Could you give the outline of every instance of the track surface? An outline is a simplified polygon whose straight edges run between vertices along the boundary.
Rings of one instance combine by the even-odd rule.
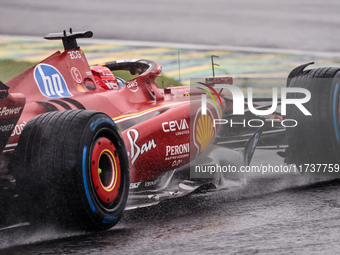
[[[31,35],[41,36],[51,32],[61,31],[70,27],[76,30],[94,30],[97,38],[167,42],[177,42],[197,44],[223,45],[274,48],[339,52],[340,33],[339,18],[340,2],[336,0],[318,0],[314,1],[304,0],[297,1],[293,0],[261,0],[257,1],[247,0],[234,1],[230,0],[197,0],[174,0],[158,1],[150,0],[140,1],[136,0],[114,1],[106,0],[98,2],[86,0],[76,0],[71,2],[67,0],[50,1],[38,0],[31,1],[19,0],[2,0],[0,11],[0,34]]]
[[[195,45],[155,45],[151,46],[147,43],[133,42],[129,40],[128,45],[121,41],[90,38],[92,39],[79,39],[78,43],[85,53],[90,65],[124,59],[150,59],[159,62],[162,67],[162,73],[169,77],[179,80],[183,85],[190,85],[190,78],[195,78],[208,77],[212,76],[211,55],[216,55],[215,62],[220,66],[215,66],[215,72],[216,76],[224,76],[228,75],[233,77],[235,84],[242,85],[243,81],[248,80],[249,84],[249,78],[269,78],[280,79],[280,85],[285,86],[287,76],[292,69],[302,64],[313,61],[315,62],[314,67],[331,66],[340,66],[340,53],[333,57],[333,54],[319,52],[312,55],[305,52],[294,53],[279,51],[281,53],[257,51],[256,52],[242,49],[234,50],[228,50],[205,48],[189,48]],[[43,35],[31,37],[23,36],[0,35],[0,59],[9,59],[30,61],[36,63],[49,56],[54,52],[63,49],[61,41],[50,41],[42,39]],[[264,93],[271,93],[271,89],[267,85],[267,91]],[[0,80],[7,82],[3,77],[0,72]]]

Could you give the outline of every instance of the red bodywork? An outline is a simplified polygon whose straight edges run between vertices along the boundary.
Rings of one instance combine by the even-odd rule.
[[[0,144],[0,153],[4,150],[7,142],[11,136],[14,132],[14,129],[19,118],[23,111],[25,103],[25,99],[24,95],[17,93],[10,93],[5,89],[0,91],[0,131],[1,135]]]
[[[217,131],[216,129],[204,130],[205,121],[211,123],[212,118],[219,118],[225,107],[225,101],[219,107],[208,105],[209,113],[205,119],[200,115],[201,104],[199,99],[204,92],[198,89],[189,91],[189,87],[171,87],[163,89],[158,88],[155,79],[161,73],[161,66],[157,63],[145,60],[131,60],[130,63],[137,63],[145,68],[143,73],[126,83],[126,87],[116,90],[106,90],[97,85],[91,71],[83,51],[78,47],[61,52],[57,52],[7,83],[11,92],[20,92],[26,96],[26,104],[23,112],[8,143],[8,151],[14,148],[26,123],[35,116],[50,111],[58,111],[74,109],[88,109],[100,111],[110,116],[118,126],[125,142],[130,162],[130,183],[153,179],[165,172],[188,164],[190,160],[190,155],[199,155],[212,141]],[[118,66],[125,66],[129,61],[120,61],[103,64],[109,67],[114,64]],[[194,97],[198,99],[195,103]]]

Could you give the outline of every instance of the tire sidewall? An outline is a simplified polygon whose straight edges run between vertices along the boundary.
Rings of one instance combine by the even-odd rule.
[[[331,143],[336,154],[338,160],[336,161],[339,161],[340,157],[340,125],[339,121],[340,121],[339,117],[340,111],[339,113],[340,101],[340,71],[338,72],[337,72],[333,79],[330,90],[329,101],[329,107],[330,125]]]
[[[101,115],[97,115],[88,122],[83,130],[78,155],[79,155],[78,162],[82,162],[79,164],[78,179],[79,179],[76,183],[78,186],[78,192],[81,194],[82,206],[85,210],[89,218],[96,226],[113,226],[118,222],[124,211],[127,199],[129,186],[129,166],[125,146],[121,135],[117,127],[113,121],[102,113]],[[118,195],[114,203],[114,207],[106,208],[101,203],[96,193],[91,176],[91,161],[93,149],[96,140],[102,137],[108,138],[114,145],[117,150],[120,163],[121,174],[120,179],[120,187]],[[103,227],[105,230],[107,227]]]

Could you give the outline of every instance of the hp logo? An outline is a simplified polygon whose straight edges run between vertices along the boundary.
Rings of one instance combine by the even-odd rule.
[[[63,77],[59,71],[54,67],[50,65],[46,64],[39,64],[35,67],[34,72],[34,77],[37,84],[41,93],[45,96],[51,98],[55,98],[68,97],[72,96],[72,95],[69,91],[65,81]]]

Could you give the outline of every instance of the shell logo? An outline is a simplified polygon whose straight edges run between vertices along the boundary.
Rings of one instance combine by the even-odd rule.
[[[200,147],[200,152],[204,151],[210,144],[212,141],[215,135],[215,130],[213,126],[213,122],[211,116],[209,115],[201,115],[198,119],[196,124],[196,128],[195,140],[199,143]]]

